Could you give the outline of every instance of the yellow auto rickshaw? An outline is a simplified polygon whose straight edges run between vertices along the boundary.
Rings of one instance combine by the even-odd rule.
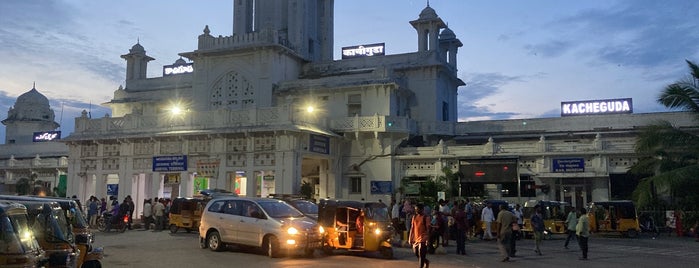
[[[9,201],[0,201],[0,267],[44,267],[48,259],[38,242],[30,225],[26,207],[20,204]]]
[[[174,199],[171,205],[169,216],[169,228],[171,233],[176,233],[181,228],[185,229],[187,233],[189,233],[194,230],[198,230],[203,210],[209,199],[189,198],[180,197]]]
[[[392,235],[394,231],[391,222],[388,209],[385,204],[378,202],[366,202],[343,200],[322,199],[319,203],[318,218],[318,222],[325,231],[323,245],[323,251],[327,254],[332,254],[333,250],[340,249],[352,251],[377,251],[385,258],[389,259],[393,258],[393,250],[390,241]]]
[[[530,200],[525,202],[523,210],[523,226],[521,230],[525,237],[529,236],[534,232],[531,223],[531,217],[535,212],[535,208],[537,205],[542,207],[542,215],[544,222],[544,238],[551,238],[551,234],[566,234],[566,228],[565,223],[567,214],[565,213],[573,208],[570,203],[561,201],[539,200]]]
[[[590,223],[590,231],[598,233],[618,233],[624,236],[633,238],[637,236],[640,231],[640,227],[635,206],[632,201],[625,200],[615,201],[593,202],[589,205],[588,211],[588,215]]]

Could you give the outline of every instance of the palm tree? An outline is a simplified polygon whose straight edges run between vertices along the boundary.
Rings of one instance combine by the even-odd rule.
[[[676,128],[670,122],[664,121],[647,126],[639,136],[635,148],[638,154],[643,155],[640,161],[631,168],[630,172],[637,174],[651,174],[653,175],[642,180],[634,192],[634,197],[640,207],[660,203],[664,200],[657,195],[667,196],[667,202],[676,207],[687,207],[696,206],[699,196],[694,189],[699,186],[699,136],[682,129]],[[678,109],[695,113],[699,117],[699,67],[693,62],[686,60],[692,76],[666,86],[661,93],[657,101],[670,109]]]

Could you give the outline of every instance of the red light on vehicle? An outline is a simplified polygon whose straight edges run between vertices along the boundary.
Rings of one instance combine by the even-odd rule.
[[[484,176],[485,176],[485,172],[481,171],[476,171],[474,174],[474,175],[479,177]]]
[[[507,166],[503,166],[503,170],[506,171],[508,171],[509,168]]]

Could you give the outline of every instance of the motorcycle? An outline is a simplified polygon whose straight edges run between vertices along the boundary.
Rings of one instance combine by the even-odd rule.
[[[129,221],[129,214],[125,215],[120,219],[114,222],[111,214],[105,213],[100,218],[97,223],[98,229],[102,232],[109,232],[111,228],[121,233],[123,233],[127,229]]]

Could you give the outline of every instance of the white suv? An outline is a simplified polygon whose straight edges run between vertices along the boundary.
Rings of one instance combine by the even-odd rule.
[[[214,251],[220,251],[224,249],[226,244],[234,244],[259,247],[265,250],[267,255],[274,258],[280,256],[282,252],[302,251],[306,256],[312,256],[315,249],[321,248],[323,229],[315,221],[305,216],[299,211],[283,201],[277,199],[261,198],[226,197],[212,199],[207,205],[202,215],[199,230],[200,248],[209,248]]]

